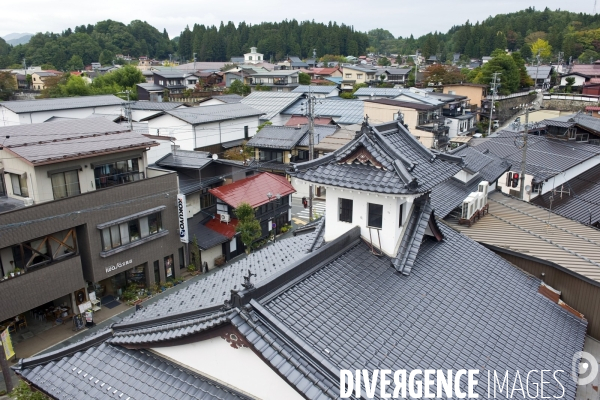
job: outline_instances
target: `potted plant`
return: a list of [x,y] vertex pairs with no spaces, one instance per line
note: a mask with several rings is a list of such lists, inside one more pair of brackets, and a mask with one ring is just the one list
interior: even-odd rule
[[17,275],[20,275],[21,273],[21,269],[17,267],[18,268],[14,268],[16,269],[14,270]]

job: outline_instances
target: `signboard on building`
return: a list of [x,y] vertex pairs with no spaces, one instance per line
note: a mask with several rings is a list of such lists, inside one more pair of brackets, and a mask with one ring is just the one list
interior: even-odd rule
[[7,361],[8,360],[9,360],[16,355],[15,354],[12,343],[9,331],[7,327],[0,335],[0,339],[2,343],[2,346],[4,350]]
[[184,243],[189,243],[188,234],[187,211],[186,208],[186,197],[182,194],[177,194],[177,205],[178,219],[179,227],[180,241]]

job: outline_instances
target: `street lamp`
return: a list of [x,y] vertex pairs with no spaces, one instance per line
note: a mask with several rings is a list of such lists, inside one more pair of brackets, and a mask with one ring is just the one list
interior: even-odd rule
[[[273,198],[273,200],[277,200],[281,199],[281,195],[279,193],[274,196],[272,196],[274,195],[270,192],[267,193],[268,201],[269,206]],[[269,222],[271,230],[273,230],[276,228],[276,224],[274,227],[271,220],[267,221]],[[272,214],[274,220],[275,215],[274,208],[273,206]],[[273,232],[273,241],[275,241],[275,232]]]

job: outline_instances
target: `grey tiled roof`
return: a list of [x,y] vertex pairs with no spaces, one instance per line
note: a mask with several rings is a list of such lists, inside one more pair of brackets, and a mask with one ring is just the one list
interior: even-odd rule
[[354,94],[356,96],[386,96],[392,98],[400,95],[403,91],[402,89],[390,88],[363,88],[358,89]]
[[337,87],[333,85],[329,86],[316,86],[300,85],[293,90],[292,93],[309,93],[310,88],[310,92],[314,93],[325,94],[329,94],[334,91],[337,90]]
[[396,270],[404,275],[409,275],[416,259],[429,221],[433,216],[433,208],[428,197],[422,196],[415,201],[411,216],[405,227],[405,232],[401,241],[396,257],[392,260],[392,264]]
[[21,113],[36,112],[78,108],[95,107],[115,105],[120,105],[126,103],[124,100],[113,95],[99,95],[97,96],[67,97],[63,98],[32,100],[14,101],[0,102],[0,105],[16,113]]
[[[563,187],[567,193],[559,194],[554,194],[550,192],[534,198],[531,202],[540,206],[550,209],[555,213],[564,217],[579,221],[584,224],[592,224],[600,229],[600,165],[598,165],[567,181]],[[553,201],[549,202],[552,195]]]
[[128,132],[128,127],[120,125],[103,118],[86,118],[43,123],[0,127],[0,136],[11,136],[4,141],[5,151],[9,151],[30,162],[37,165],[61,162],[75,157],[94,156],[105,153],[122,151],[128,148],[132,149],[157,145],[156,142],[136,132]]
[[302,138],[308,131],[308,125],[304,125],[299,128],[282,126],[265,126],[248,141],[248,146],[260,148],[272,148],[289,150],[295,147]]
[[436,215],[441,218],[445,217],[453,210],[461,205],[463,200],[471,193],[478,191],[478,186],[481,181],[487,181],[491,184],[510,169],[510,163],[499,158],[490,153],[485,154],[471,147],[464,145],[449,153],[453,155],[464,157],[465,167],[478,174],[468,182],[463,182],[455,178],[450,179],[437,185],[432,189],[431,196],[432,202]]
[[[383,365],[391,370],[438,369],[482,369],[501,371],[528,371],[533,369],[570,370],[573,354],[582,349],[585,337],[586,323],[538,293],[540,280],[522,272],[497,255],[447,227],[441,226],[445,241],[424,240],[411,274],[407,276],[399,274],[391,267],[389,258],[373,256],[365,242],[359,241],[340,256],[262,304],[270,315],[269,320],[288,337],[295,337],[294,341],[304,352],[325,360],[311,365],[331,364],[335,370],[379,369]],[[565,398],[575,398],[576,385],[570,378],[564,378]],[[486,381],[481,379],[475,391],[485,398]],[[561,387],[548,387],[548,396],[561,395]]]
[[[600,146],[549,139],[543,136],[530,135],[528,137],[527,160],[527,173],[535,176],[537,180],[545,180],[600,154]],[[474,148],[480,151],[488,150],[493,154],[505,160],[514,165],[520,165],[522,154],[515,145],[515,140],[522,136],[522,133],[509,131],[500,131],[496,136],[487,138],[485,142],[479,144]]]
[[188,168],[197,169],[201,169],[213,161],[208,152],[195,151],[177,150],[176,152],[167,154],[155,162],[156,165],[163,167]]
[[240,103],[243,98],[242,96],[235,94],[228,94],[230,95],[225,95],[213,96],[213,100],[214,99],[227,103]]
[[[421,144],[402,126],[396,123],[373,126],[374,134],[362,134],[356,139],[332,153],[312,161],[296,164],[290,174],[300,179],[325,185],[329,185],[373,192],[396,194],[413,193],[422,193],[428,191],[436,185],[448,179],[461,169],[459,157],[452,161],[444,161],[441,156],[437,156],[432,153]],[[351,164],[341,161],[362,148],[366,149],[382,167],[356,161]]]
[[[364,115],[364,103],[359,100],[337,100],[325,98],[318,101],[315,106],[315,115],[319,117],[331,117],[339,124],[354,124],[362,122]],[[296,101],[296,102],[285,109],[281,114],[292,115],[302,115],[306,114],[305,105],[301,104],[305,101],[301,99]]]
[[175,109],[182,106],[182,103],[170,102],[164,102],[142,101],[136,101],[131,103],[131,109],[136,110],[147,110],[152,111],[156,110],[159,111],[170,110]]
[[302,96],[302,94],[298,93],[272,92],[262,92],[254,92],[242,99],[241,103],[255,108],[261,111],[264,115],[261,119],[270,120],[279,114]]
[[206,277],[171,295],[159,302],[151,304],[122,321],[126,323],[142,321],[149,321],[153,319],[175,314],[204,309],[222,305],[225,300],[230,298],[230,290],[235,289],[240,290],[243,277],[249,269],[257,275],[252,281],[259,282],[285,268],[294,261],[298,260],[306,255],[310,250],[317,235],[314,231],[308,234],[280,240]]
[[219,121],[245,117],[258,116],[262,114],[260,110],[241,103],[234,103],[232,104],[228,104],[199,107],[192,107],[185,109],[180,109],[165,112],[190,124],[195,125]]
[[165,360],[145,350],[131,350],[105,343],[101,343],[82,352],[39,366],[18,371],[19,375],[55,398],[76,400],[84,397],[94,399],[132,399],[136,398],[157,399],[169,398],[182,400],[203,399],[247,399],[248,397],[231,389],[222,387],[217,383]]
[[566,115],[542,121],[542,124],[554,124],[558,125],[562,122],[566,128],[575,125],[577,125],[592,131],[596,133],[600,133],[600,118],[596,118],[592,116],[584,114],[573,114],[571,115]]
[[204,213],[199,213],[192,218],[188,219],[188,229],[190,238],[196,238],[199,247],[203,250],[207,250],[213,248],[213,247],[229,241],[227,237],[207,227],[202,223],[206,216]]

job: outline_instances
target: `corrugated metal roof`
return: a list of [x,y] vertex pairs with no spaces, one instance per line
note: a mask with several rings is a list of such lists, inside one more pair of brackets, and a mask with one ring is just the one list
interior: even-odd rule
[[400,95],[403,91],[402,89],[392,88],[363,88],[358,89],[354,94],[354,96],[382,96],[395,97]]
[[[545,137],[530,134],[528,138],[527,159],[526,173],[533,175],[539,180],[545,180],[600,154],[600,146],[574,142],[549,139]],[[497,156],[506,160],[514,165],[520,165],[522,157],[521,151],[516,147],[515,143],[523,134],[519,132],[507,131],[500,131],[496,136],[485,138],[486,140],[474,147],[480,151],[488,150]]]
[[338,90],[336,86],[333,85],[329,86],[318,86],[300,85],[293,90],[292,93],[302,93],[302,94],[311,92],[314,93],[325,94],[329,94],[334,91]]
[[4,143],[4,148],[35,165],[61,162],[72,158],[89,157],[111,152],[122,151],[126,149],[153,146],[158,143],[136,132],[130,132],[126,126],[119,125],[104,118],[86,118],[52,122],[4,127],[0,128],[0,137],[11,136]]
[[[241,103],[255,108],[261,111],[264,115],[261,119],[269,120],[273,118],[291,105],[301,97],[301,93],[269,92],[262,92],[258,91],[250,94],[242,99]],[[297,114],[305,114],[303,112]]]
[[113,95],[100,95],[98,96],[92,96],[70,97],[51,99],[30,100],[16,101],[0,102],[0,105],[16,113],[36,112],[57,110],[116,105],[125,104],[124,100]]
[[242,103],[233,103],[229,104],[217,105],[201,107],[192,107],[185,109],[179,109],[165,112],[190,124],[195,125],[225,120],[245,117],[258,116],[263,113],[259,110]]
[[[573,219],[585,224],[595,225],[600,229],[600,165],[598,165],[569,180],[563,185],[564,193],[558,192],[554,193],[551,191],[532,200],[533,203],[546,208],[551,208],[552,211],[567,218]],[[552,201],[549,200],[553,197]]]
[[170,110],[175,109],[181,107],[187,107],[183,104],[174,102],[164,102],[142,101],[131,102],[131,109],[136,110],[146,110],[150,111],[159,110]]
[[271,148],[289,150],[295,147],[298,143],[307,133],[308,129],[308,125],[304,125],[299,128],[295,127],[277,126],[265,126],[248,141],[248,146],[260,148]]
[[[360,100],[346,100],[326,99],[320,99],[315,105],[315,114],[319,117],[332,117],[337,124],[356,124],[361,122],[364,117],[364,103]],[[305,107],[302,100],[298,100],[282,112],[282,114],[291,115],[289,114],[301,115],[305,114]]]
[[596,118],[592,116],[584,114],[573,114],[569,115],[563,115],[555,118],[543,120],[542,123],[555,126],[568,127],[572,126],[576,124],[581,127],[589,130],[595,132],[600,132],[600,118]]
[[213,161],[208,152],[195,151],[177,150],[176,152],[168,154],[155,162],[155,164],[161,167],[173,167],[184,168],[201,169]]
[[528,66],[527,68],[526,66],[527,74],[533,79],[545,79],[549,78],[553,68],[552,66]]
[[241,102],[242,98],[242,96],[235,94],[230,94],[228,95],[224,95],[214,96],[211,98],[221,101],[225,103],[237,103]]
[[457,219],[450,219],[446,221],[450,226],[467,236],[479,242],[551,262],[593,281],[600,283],[600,232],[575,221],[563,217],[537,206],[502,194],[498,192],[489,194],[489,214],[483,217],[470,227],[466,225],[459,225]]

